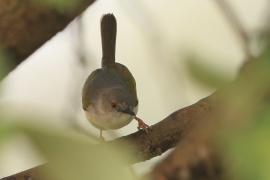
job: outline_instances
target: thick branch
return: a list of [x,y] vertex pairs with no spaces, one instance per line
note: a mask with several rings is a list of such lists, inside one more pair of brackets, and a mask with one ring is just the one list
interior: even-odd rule
[[224,171],[221,160],[220,153],[216,151],[217,149],[213,144],[215,143],[210,143],[209,139],[201,138],[201,136],[198,137],[199,134],[195,133],[195,136],[191,137],[185,138],[185,140],[180,142],[174,150],[164,159],[157,164],[149,176],[150,179],[159,180],[168,180],[172,179],[177,180],[190,180],[194,179],[199,180],[219,180],[224,179]]
[[[159,180],[168,180],[172,179],[179,180],[190,180],[194,179],[199,180],[224,180],[226,176],[226,173],[223,167],[222,157],[216,142],[216,138],[220,129],[219,124],[218,117],[212,112],[218,112],[218,109],[215,105],[215,110],[214,110],[206,116],[202,116],[201,119],[194,124],[188,135],[179,142],[174,150],[165,158],[156,165],[155,166],[149,176],[150,179]],[[212,102],[212,107],[214,102]]]
[[110,143],[125,143],[131,148],[136,150],[137,154],[136,158],[134,163],[150,159],[156,156],[160,155],[169,149],[173,147],[187,135],[193,129],[195,124],[197,124],[206,117],[210,115],[212,112],[211,96],[209,96],[192,105],[179,110],[173,113],[158,123],[152,126],[150,132],[146,133],[142,130],[134,133],[109,142]]
[[46,5],[45,1],[35,0],[0,0],[0,46],[8,56],[7,60],[10,65],[10,71],[14,68],[24,60],[36,50],[43,44],[52,37],[58,32],[64,29],[69,23],[92,3],[95,1],[93,0],[79,0],[75,3],[73,7],[69,7],[68,9],[60,10],[52,6]]

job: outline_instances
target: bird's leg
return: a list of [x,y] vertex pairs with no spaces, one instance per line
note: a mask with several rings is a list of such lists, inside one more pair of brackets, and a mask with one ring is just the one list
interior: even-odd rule
[[103,130],[101,128],[100,131],[99,138],[102,139],[100,140],[105,142],[105,139],[102,134]]
[[142,129],[148,133],[149,124],[148,126],[146,123],[145,124],[143,120],[135,116],[135,119],[138,123],[138,128],[137,126],[138,130]]

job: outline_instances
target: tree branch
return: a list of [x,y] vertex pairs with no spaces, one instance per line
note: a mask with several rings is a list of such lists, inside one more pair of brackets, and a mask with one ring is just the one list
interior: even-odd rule
[[195,136],[190,136],[179,143],[175,149],[164,159],[157,164],[153,169],[149,177],[150,178],[156,180],[168,180],[172,179],[177,180],[190,180],[194,179],[199,180],[219,180],[223,178],[224,174],[224,168],[223,170],[221,159],[219,155],[216,151],[217,148],[212,145],[215,143],[210,143],[209,139],[205,139],[195,133]]
[[212,107],[211,100],[213,95],[203,99],[192,105],[179,110],[171,114],[167,117],[158,123],[152,126],[149,133],[146,133],[142,130],[136,132],[132,134],[119,138],[108,143],[116,144],[119,143],[125,143],[129,147],[136,150],[137,156],[134,161],[130,163],[136,163],[142,161],[147,160],[160,155],[169,149],[173,147],[187,135],[193,129],[194,125],[199,123],[203,118],[209,116],[212,112]]
[[222,157],[222,153],[218,151],[219,149],[216,142],[216,138],[219,136],[217,130],[218,128],[220,131],[218,118],[220,119],[219,114],[217,117],[218,108],[217,104],[212,101],[211,104],[215,109],[211,108],[212,112],[201,117],[200,121],[197,121],[192,127],[186,137],[181,139],[174,150],[154,167],[148,178],[156,180],[168,180],[172,179],[179,180],[190,180],[194,179],[199,180],[223,180],[226,175],[225,169],[223,167]]
[[23,61],[43,44],[52,37],[58,32],[62,30],[76,17],[91,4],[95,1],[93,0],[79,0],[74,3],[74,6],[62,10],[58,9],[51,5],[45,4],[46,1],[32,0],[0,0],[0,46],[8,57],[5,59],[10,66],[8,71],[10,71]]

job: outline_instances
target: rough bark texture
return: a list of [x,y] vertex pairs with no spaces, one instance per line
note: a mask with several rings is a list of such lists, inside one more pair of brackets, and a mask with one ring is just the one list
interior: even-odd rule
[[71,21],[90,5],[95,0],[78,0],[74,7],[64,10],[60,11],[56,8],[48,5],[41,1],[35,0],[0,0],[0,46],[8,57],[7,59],[10,66],[10,71],[14,68],[41,46],[43,44],[52,37],[58,32],[64,29],[68,24]]
[[171,114],[167,117],[158,123],[152,126],[148,134],[142,130],[126,136],[120,138],[108,143],[127,143],[127,146],[132,146],[131,148],[137,150],[137,158],[134,158],[138,161],[131,163],[134,163],[150,159],[156,156],[160,155],[169,149],[173,147],[180,141],[189,133],[191,132],[195,124],[197,125],[203,118],[210,115],[212,111],[211,97],[209,96],[192,105],[179,110]]
[[214,147],[207,139],[203,139],[196,137],[193,138],[186,138],[184,141],[180,142],[172,153],[162,161],[158,163],[151,173],[149,177],[154,180],[215,180],[219,180],[223,179],[224,174],[224,170],[222,166],[221,160],[218,153],[214,150],[218,149]]
[[[220,148],[217,146],[216,139],[218,135],[217,129],[219,129],[218,122],[218,117],[216,117],[214,112],[218,112],[215,106],[214,111],[211,107],[211,113],[201,114],[200,121],[197,121],[192,127],[186,137],[181,139],[174,150],[165,158],[156,165],[149,176],[149,179],[158,180],[219,180],[223,180],[226,174],[223,167],[222,158],[220,155],[223,154],[217,150]],[[214,108],[214,101],[211,101],[211,103]]]

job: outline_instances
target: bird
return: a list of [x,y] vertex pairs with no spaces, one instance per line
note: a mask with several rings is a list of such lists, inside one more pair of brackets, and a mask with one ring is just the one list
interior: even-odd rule
[[89,122],[94,126],[100,130],[100,138],[104,139],[102,134],[103,130],[111,130],[118,129],[127,125],[134,119],[138,121],[138,130],[142,129],[146,131],[150,127],[142,120],[136,116],[138,109],[138,100],[135,79],[127,67],[115,61],[116,38],[117,30],[117,22],[115,16],[109,13],[102,16],[100,26],[101,31],[102,53],[101,68],[95,70],[89,75],[84,84],[82,92],[82,107]]

